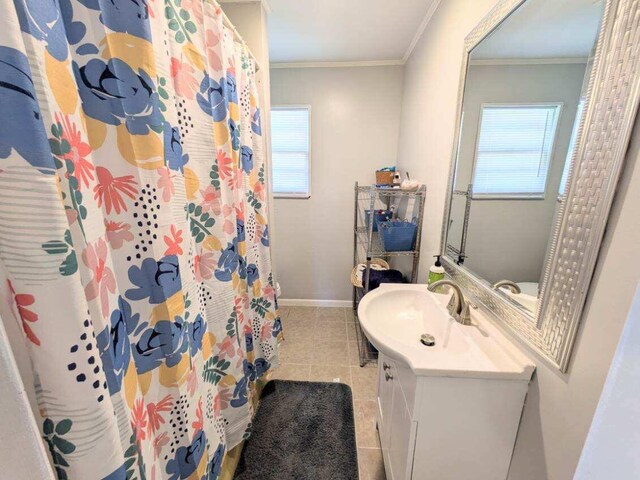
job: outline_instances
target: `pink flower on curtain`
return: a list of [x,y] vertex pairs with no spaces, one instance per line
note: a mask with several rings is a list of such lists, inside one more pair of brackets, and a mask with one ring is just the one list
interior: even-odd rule
[[266,188],[264,184],[260,182],[256,182],[253,188],[254,194],[255,197],[262,201],[266,201]]
[[85,264],[93,272],[93,278],[85,287],[85,293],[87,300],[91,301],[99,296],[102,314],[105,318],[109,313],[109,302],[108,296],[109,292],[113,294],[116,286],[115,277],[111,269],[106,265],[106,261],[108,250],[107,244],[103,239],[99,239],[95,244],[89,244],[83,252],[82,257]]
[[216,348],[220,351],[218,355],[220,359],[232,358],[235,357],[238,345],[235,337],[225,337],[223,341],[216,344]]
[[155,11],[154,13],[155,4],[156,0],[147,0],[147,4],[149,16],[152,18],[155,18]]
[[217,417],[220,413],[222,409],[228,408],[230,401],[232,397],[232,392],[231,387],[224,387],[219,389],[218,394],[214,397],[213,408],[214,413],[214,417]]
[[149,421],[149,432],[152,436],[155,431],[159,430],[160,426],[166,422],[162,414],[170,411],[173,405],[173,401],[171,395],[167,395],[157,403],[149,403],[147,406],[147,410]]
[[155,438],[153,442],[154,456],[157,459],[161,454],[164,447],[168,444],[170,440],[166,431],[162,433]]
[[221,179],[224,180],[231,177],[233,173],[233,162],[232,158],[227,156],[223,150],[218,150],[216,154],[216,160],[218,164],[218,171]]
[[208,64],[210,68],[216,71],[222,70],[222,63],[219,55],[218,54],[218,48],[216,48],[220,42],[220,37],[216,33],[211,30],[205,30],[205,48],[207,56]]
[[269,284],[267,284],[262,290],[262,292],[263,296],[267,298],[270,302],[273,302],[275,298],[275,289]]
[[183,240],[182,234],[182,230],[178,230],[175,225],[171,225],[170,229],[171,237],[164,235],[164,242],[168,247],[164,254],[165,256],[174,255],[183,255],[183,250],[181,244]]
[[211,252],[200,253],[202,254],[194,256],[194,273],[197,281],[201,282],[205,280],[211,279],[214,271],[217,265]]
[[[222,210],[223,216],[225,219],[223,225],[223,231],[227,234],[231,235],[236,233],[236,224],[238,220],[244,221],[244,209],[242,201],[239,207],[234,208],[232,205],[224,205]],[[235,212],[235,218],[231,217]]]
[[195,412],[196,418],[192,423],[192,428],[196,431],[202,430],[204,426],[203,417],[202,400],[202,396],[198,401],[197,407]]
[[83,183],[85,187],[89,187],[89,180],[94,180],[94,165],[85,158],[93,151],[87,142],[82,141],[81,133],[75,124],[71,122],[68,115],[63,116],[56,113],[55,118],[56,122],[61,124],[63,128],[62,135],[62,139],[67,141],[70,147],[69,151],[63,155],[64,159],[72,162],[74,166],[74,171],[73,175],[78,179],[78,189],[81,190]]
[[34,296],[29,294],[16,294],[12,284],[8,279],[7,281],[10,292],[13,296],[21,322],[23,330],[28,340],[35,345],[40,346],[41,342],[28,324],[38,321],[38,315],[32,311],[26,308],[34,304],[35,300]]
[[175,90],[178,95],[190,99],[194,99],[195,92],[199,90],[199,84],[194,75],[194,68],[189,64],[185,62],[182,62],[176,58],[171,58],[170,72],[175,84]]
[[236,233],[236,224],[228,218],[234,211],[233,207],[230,205],[224,205],[222,213],[225,218],[223,225],[223,230],[226,234],[230,235]]
[[273,324],[271,323],[266,323],[262,325],[260,332],[260,341],[264,341],[269,339],[272,335],[273,329]]
[[65,215],[69,224],[69,225],[73,225],[77,220],[78,216],[78,212],[74,209],[70,208],[66,208],[65,211]]
[[200,204],[204,211],[212,212],[215,215],[220,215],[221,211],[221,192],[217,190],[210,184],[205,190],[199,190],[203,198],[202,202]]
[[174,194],[175,190],[171,174],[171,170],[167,167],[163,167],[165,168],[160,168],[156,171],[159,173],[160,177],[157,182],[157,186],[162,192],[162,198],[164,202],[169,202]]
[[256,223],[255,226],[255,235],[256,243],[262,242],[261,241],[264,236],[265,232],[265,228],[263,225]]
[[198,375],[195,367],[192,367],[187,375],[186,380],[186,389],[190,396],[194,395],[197,389],[198,385]]
[[182,0],[180,5],[183,9],[188,11],[195,19],[197,24],[202,25],[203,19],[202,0]]
[[136,183],[132,175],[123,176],[114,178],[110,171],[103,167],[97,167],[96,171],[98,179],[98,183],[94,188],[94,199],[98,200],[98,207],[101,207],[104,201],[105,208],[107,214],[111,213],[112,208],[118,214],[122,211],[127,211],[126,205],[121,195],[123,194],[131,199],[135,199],[135,195],[137,194]]
[[243,185],[244,176],[243,175],[243,171],[239,168],[234,168],[232,174],[227,183],[230,189],[233,190],[240,189]]
[[123,222],[118,222],[107,220],[105,220],[106,238],[113,249],[118,249],[122,247],[125,241],[128,242],[133,240],[134,236],[130,231],[131,225]]
[[135,401],[133,409],[131,413],[131,424],[136,436],[136,441],[140,442],[146,439],[146,429],[148,424],[147,415],[147,411],[145,408],[144,401],[141,397]]

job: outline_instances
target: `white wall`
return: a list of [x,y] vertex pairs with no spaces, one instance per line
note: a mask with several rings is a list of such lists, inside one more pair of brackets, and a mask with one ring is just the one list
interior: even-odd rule
[[[634,130],[633,144],[627,156],[627,161],[587,301],[568,375],[562,375],[545,365],[544,361],[531,352],[532,357],[537,359],[538,369],[528,396],[510,470],[509,480],[568,480],[572,478],[628,311],[640,276],[640,257],[636,249],[640,242],[640,229],[637,210],[640,203],[640,126]],[[454,129],[458,85],[464,38],[493,6],[496,0],[448,0],[442,2],[406,65],[399,156],[399,165],[427,183],[428,191],[422,259],[439,251],[440,233]],[[427,262],[422,262],[420,281],[426,280]]]
[[284,299],[350,300],[351,296],[350,274],[353,261],[353,243],[354,181],[370,184],[375,180],[374,172],[377,167],[395,164],[398,145],[398,128],[400,117],[402,82],[402,66],[383,67],[317,68],[271,69],[271,96],[273,105],[302,104],[311,105],[311,199],[276,199],[274,207],[277,237],[273,252]]
[[[465,190],[472,181],[472,176],[482,104],[491,103],[562,103],[547,181],[547,191],[544,199],[473,200],[468,231],[465,266],[492,283],[504,279],[520,282],[538,282],[541,276],[556,207],[558,192],[582,88],[586,64],[541,64],[537,65],[470,65],[465,88],[464,113],[465,122],[461,136],[459,161],[456,178],[456,189]],[[457,225],[460,229],[464,218],[464,208],[452,214],[452,229]],[[459,248],[459,236],[452,236],[453,245]],[[512,228],[514,224],[519,224],[517,229]]]
[[614,478],[618,480],[632,480],[640,477],[640,456],[637,449],[640,444],[640,367],[640,284],[636,291],[636,296],[613,361],[596,412],[575,476],[575,480],[597,480],[605,478]]

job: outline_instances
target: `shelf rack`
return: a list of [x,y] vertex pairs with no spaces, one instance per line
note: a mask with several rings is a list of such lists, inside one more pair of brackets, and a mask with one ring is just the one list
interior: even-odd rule
[[[412,283],[417,282],[426,189],[424,185],[415,191],[409,191],[371,186],[361,186],[356,181],[354,191],[355,195],[354,208],[354,267],[359,264],[366,264],[366,268],[363,273],[363,288],[353,286],[353,308],[356,320],[357,340],[360,365],[377,360],[377,351],[368,341],[361,328],[357,313],[357,308],[361,299],[369,290],[370,267],[372,258],[381,258],[392,264],[393,269],[395,262],[402,263],[402,267],[397,269],[404,271],[408,262],[410,271],[404,276]],[[393,210],[393,218],[412,220],[417,222],[417,233],[414,249],[409,251],[386,251],[379,233],[373,231],[373,218],[367,219],[367,212],[374,212],[378,210]]]

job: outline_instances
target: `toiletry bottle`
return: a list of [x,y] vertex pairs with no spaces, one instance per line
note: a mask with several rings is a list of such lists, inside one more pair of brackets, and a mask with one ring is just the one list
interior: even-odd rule
[[393,187],[396,188],[400,188],[402,181],[400,174],[401,173],[397,170],[396,170],[394,175],[393,182]]
[[435,264],[429,268],[428,284],[430,285],[435,282],[443,279],[445,275],[445,270],[442,266],[440,258],[440,254],[435,256],[436,259]]

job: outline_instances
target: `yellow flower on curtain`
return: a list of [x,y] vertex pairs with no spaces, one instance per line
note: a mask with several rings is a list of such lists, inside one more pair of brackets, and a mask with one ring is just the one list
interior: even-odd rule
[[106,60],[117,58],[123,61],[129,66],[136,71],[141,70],[145,71],[149,76],[156,76],[156,64],[154,47],[152,43],[143,38],[126,33],[115,32],[106,34],[103,39],[99,44],[102,50],[101,57]]
[[125,124],[121,124],[116,127],[117,140],[117,144],[119,152],[126,161],[137,167],[151,170],[155,170],[164,166],[164,147],[161,135],[153,131],[149,131],[146,135],[134,135],[129,132]]
[[72,114],[76,112],[78,104],[77,92],[74,83],[69,60],[59,61],[45,51],[44,54],[44,61],[47,78],[50,79],[50,87],[56,101],[61,112],[65,114]]

